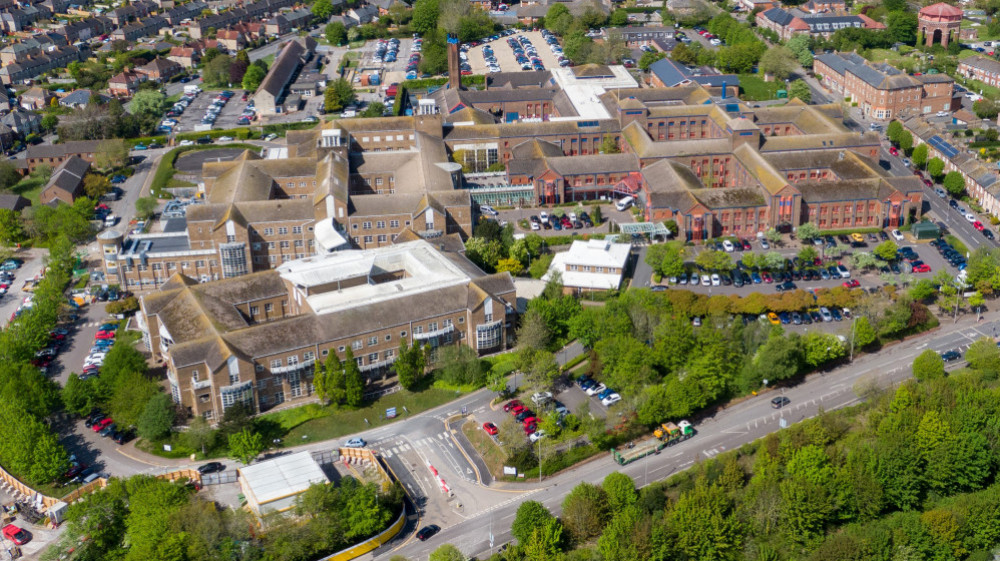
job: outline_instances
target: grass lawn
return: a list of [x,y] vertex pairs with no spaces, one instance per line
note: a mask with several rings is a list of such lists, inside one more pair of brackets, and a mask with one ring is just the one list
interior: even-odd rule
[[502,469],[506,456],[502,448],[473,421],[468,421],[462,427],[462,431],[482,458],[489,469],[494,478],[498,478],[502,476]]
[[[429,388],[416,393],[403,390],[383,397],[371,404],[358,409],[343,409],[335,407],[313,404],[264,415],[262,419],[277,422],[286,433],[284,441],[288,446],[330,439],[403,420],[408,416],[425,411],[454,400],[457,396],[455,391]],[[383,418],[386,408],[396,407],[398,417],[389,421]]]
[[276,54],[271,54],[262,58],[263,61],[267,64],[269,68],[273,63],[276,57]]
[[777,91],[785,87],[784,82],[777,80],[770,82],[765,82],[760,74],[739,74],[740,86],[744,94],[744,99],[752,101],[763,101],[777,99]]
[[887,58],[890,63],[905,58],[901,53],[890,49],[872,49],[867,52],[866,58],[871,61],[878,62],[884,62]]
[[975,80],[966,80],[964,83],[965,87],[971,91],[982,94],[987,97],[994,98],[1000,97],[1000,89]]
[[167,188],[173,188],[194,187],[197,185],[191,182],[182,180],[176,179],[172,177],[167,183]]
[[30,200],[33,205],[38,205],[40,193],[47,182],[42,178],[38,178],[27,176],[10,189],[14,192],[21,195]]

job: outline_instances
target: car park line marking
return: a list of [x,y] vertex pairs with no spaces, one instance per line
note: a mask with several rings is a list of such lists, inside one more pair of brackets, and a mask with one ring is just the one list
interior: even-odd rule
[[393,453],[399,454],[399,451],[397,447],[392,447],[391,449]]
[[445,437],[444,436],[445,433],[441,433],[437,435],[438,439],[443,441]]

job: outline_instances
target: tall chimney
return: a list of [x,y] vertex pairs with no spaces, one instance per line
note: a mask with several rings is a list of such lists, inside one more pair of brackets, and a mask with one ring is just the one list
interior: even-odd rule
[[448,72],[449,74],[448,87],[452,89],[461,89],[461,77],[459,51],[460,44],[457,35],[449,34],[447,38],[448,60]]

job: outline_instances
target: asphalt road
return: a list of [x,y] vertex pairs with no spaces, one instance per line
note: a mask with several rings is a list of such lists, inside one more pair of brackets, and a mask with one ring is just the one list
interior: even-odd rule
[[[910,376],[910,365],[917,354],[928,348],[940,351],[965,348],[980,336],[992,336],[1000,325],[998,321],[976,323],[973,316],[956,323],[947,323],[934,333],[916,337],[888,348],[881,353],[862,356],[852,364],[829,372],[813,374],[797,385],[778,390],[792,402],[780,411],[772,409],[769,402],[776,394],[774,390],[743,401],[719,412],[713,417],[698,424],[696,437],[663,452],[622,467],[613,462],[608,454],[540,483],[525,483],[518,494],[505,493],[501,499],[475,512],[468,511],[460,522],[448,526],[429,517],[420,524],[436,523],[444,529],[426,542],[414,541],[411,536],[402,546],[384,548],[375,554],[376,559],[398,554],[414,560],[427,559],[430,553],[443,543],[453,543],[466,555],[487,555],[492,551],[489,540],[490,532],[494,535],[494,547],[512,540],[509,529],[520,503],[526,500],[540,501],[555,514],[560,513],[563,497],[579,482],[600,483],[609,473],[620,471],[632,477],[639,486],[668,477],[692,465],[781,429],[783,423],[793,423],[815,416],[821,408],[828,411],[859,403],[854,387],[870,380],[884,387],[899,383]],[[992,313],[990,320],[1000,319],[1000,314]]]

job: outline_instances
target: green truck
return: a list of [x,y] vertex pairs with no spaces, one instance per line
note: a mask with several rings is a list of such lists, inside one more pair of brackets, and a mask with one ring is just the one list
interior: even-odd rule
[[612,449],[612,454],[615,461],[621,465],[625,465],[649,455],[657,453],[664,448],[691,438],[696,433],[693,427],[687,420],[676,423],[664,423],[654,431],[653,436],[631,447],[626,447],[622,450]]

